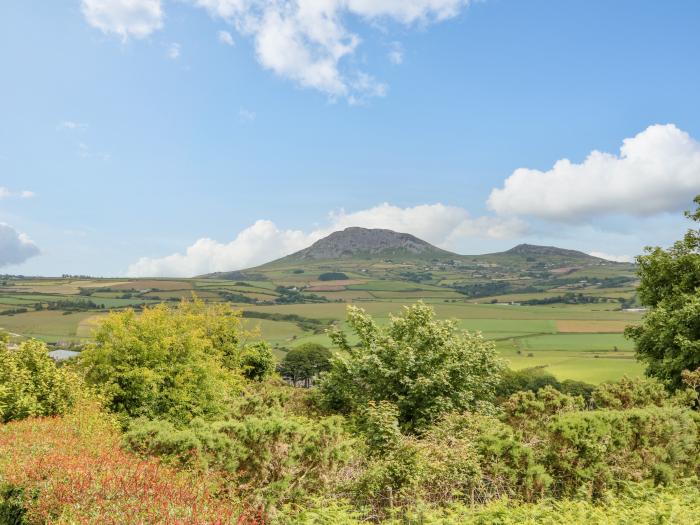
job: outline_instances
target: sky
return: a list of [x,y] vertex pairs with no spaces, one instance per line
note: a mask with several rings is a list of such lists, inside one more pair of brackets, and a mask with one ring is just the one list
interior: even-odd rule
[[668,246],[691,226],[682,214],[700,191],[700,2],[623,0],[241,0],[3,0],[0,11],[0,273],[34,275],[185,276],[250,267],[296,251],[331,232],[349,226],[380,227],[409,233],[461,254],[495,252],[525,242],[580,250],[615,260],[630,260],[648,245]]

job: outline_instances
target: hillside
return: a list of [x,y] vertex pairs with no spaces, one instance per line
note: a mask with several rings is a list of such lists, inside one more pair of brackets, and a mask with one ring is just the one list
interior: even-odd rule
[[357,227],[351,227],[344,230],[335,232],[316,242],[307,248],[269,264],[281,263],[356,258],[418,258],[422,259],[459,257],[455,254],[438,248],[410,234],[400,233],[385,229],[369,229]]

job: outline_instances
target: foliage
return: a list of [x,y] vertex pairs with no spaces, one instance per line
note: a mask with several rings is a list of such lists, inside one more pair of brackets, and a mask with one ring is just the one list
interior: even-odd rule
[[264,342],[258,342],[258,343],[247,345],[242,348],[239,358],[239,366],[244,377],[250,380],[260,381],[272,375],[275,369],[275,364],[272,352],[268,344]]
[[80,361],[88,382],[101,388],[105,394],[109,408],[125,418],[144,417],[151,419],[164,419],[182,426],[195,417],[212,417],[223,413],[228,400],[240,388],[241,376],[261,373],[268,365],[265,354],[252,354],[241,343],[243,333],[239,314],[226,305],[205,305],[200,301],[189,302],[183,300],[177,307],[162,305],[146,309],[138,316],[131,310],[110,313],[95,332],[95,342],[81,353]]
[[29,340],[20,344],[18,350],[10,351],[0,340],[0,423],[33,416],[47,416],[63,414],[73,405],[80,394],[81,386],[80,378],[65,367],[57,367],[55,363],[48,355],[48,350],[45,344],[36,340]]
[[318,280],[321,281],[347,280],[348,276],[344,273],[340,272],[326,272],[319,275]]
[[351,413],[371,401],[389,401],[399,409],[399,422],[402,428],[411,431],[422,428],[449,412],[469,409],[481,401],[491,401],[504,366],[497,357],[494,344],[483,339],[481,335],[458,331],[454,322],[435,320],[433,309],[422,302],[404,309],[403,316],[391,317],[388,326],[380,327],[362,310],[352,306],[348,307],[348,323],[359,339],[359,346],[350,348],[344,333],[334,332],[330,335],[346,354],[333,357],[331,370],[322,378],[320,385],[321,403],[330,409]]
[[[640,283],[638,291],[641,303],[651,309],[645,316],[642,325],[627,328],[626,334],[635,341],[639,358],[647,364],[647,375],[658,378],[674,389],[681,387],[681,373],[686,369],[693,370],[700,367],[700,265],[700,229],[690,229],[684,237],[667,250],[658,247],[647,249],[647,254],[638,257]],[[700,222],[700,195],[694,199],[698,207],[695,212],[685,214],[694,221]]]
[[214,472],[230,481],[229,489],[253,508],[266,508],[272,512],[273,508],[291,502],[300,503],[311,497],[331,490],[337,484],[340,473],[351,460],[354,455],[356,441],[346,431],[343,419],[338,416],[312,418],[301,414],[310,412],[305,406],[306,392],[285,385],[278,379],[248,385],[240,396],[233,402],[226,418],[210,421],[195,419],[185,428],[180,428],[167,421],[133,420],[123,439],[128,449],[144,457],[157,456],[170,465],[199,471],[203,474]]
[[654,405],[661,406],[667,402],[669,397],[662,383],[654,379],[632,378],[624,377],[620,380],[613,383],[604,383],[598,386],[593,393],[592,399],[596,407],[601,408],[624,409],[644,407],[650,405]]
[[497,387],[496,393],[499,398],[506,398],[517,392],[526,391],[531,391],[535,392],[541,388],[549,386],[559,389],[561,385],[559,381],[542,367],[535,367],[518,370],[507,369],[503,372],[501,381]]
[[2,484],[0,510],[27,524],[120,523],[128,524],[213,523],[236,523],[243,510],[236,500],[216,498],[220,485],[217,476],[197,477],[162,466],[155,459],[141,459],[119,448],[119,434],[113,421],[99,411],[97,405],[87,404],[67,416],[60,418],[29,419],[0,426],[0,477]]
[[698,428],[694,417],[689,411],[675,407],[650,407],[625,410],[603,410],[587,412],[575,412],[559,415],[549,426],[548,460],[549,470],[556,481],[556,494],[560,496],[586,495],[591,498],[599,498],[606,489],[614,488],[624,481],[639,481],[652,478],[657,482],[670,482],[673,478],[691,474],[698,467]]
[[306,387],[310,386],[312,380],[324,372],[328,371],[331,367],[330,363],[332,355],[330,351],[323,345],[316,343],[305,343],[294,348],[287,353],[278,368],[281,375],[292,382],[295,386],[298,382],[302,382]]

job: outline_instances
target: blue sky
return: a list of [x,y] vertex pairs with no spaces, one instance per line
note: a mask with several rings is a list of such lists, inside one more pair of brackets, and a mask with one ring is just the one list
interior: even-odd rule
[[700,2],[672,1],[378,0],[234,0],[6,0],[0,8],[0,222],[0,272],[32,274],[185,275],[247,267],[293,251],[338,228],[353,225],[402,229],[460,253],[483,253],[525,242],[555,245],[619,257],[635,256],[646,245],[669,244],[689,226],[680,215],[700,190],[700,66]]

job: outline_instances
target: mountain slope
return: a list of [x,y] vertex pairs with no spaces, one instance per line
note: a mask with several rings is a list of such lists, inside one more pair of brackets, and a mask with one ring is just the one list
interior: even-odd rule
[[351,227],[344,230],[335,232],[304,249],[279,260],[278,262],[334,260],[339,259],[362,258],[368,259],[397,257],[402,258],[443,258],[458,257],[457,255],[434,246],[427,242],[407,233],[400,233],[385,229],[369,229],[357,227]]

